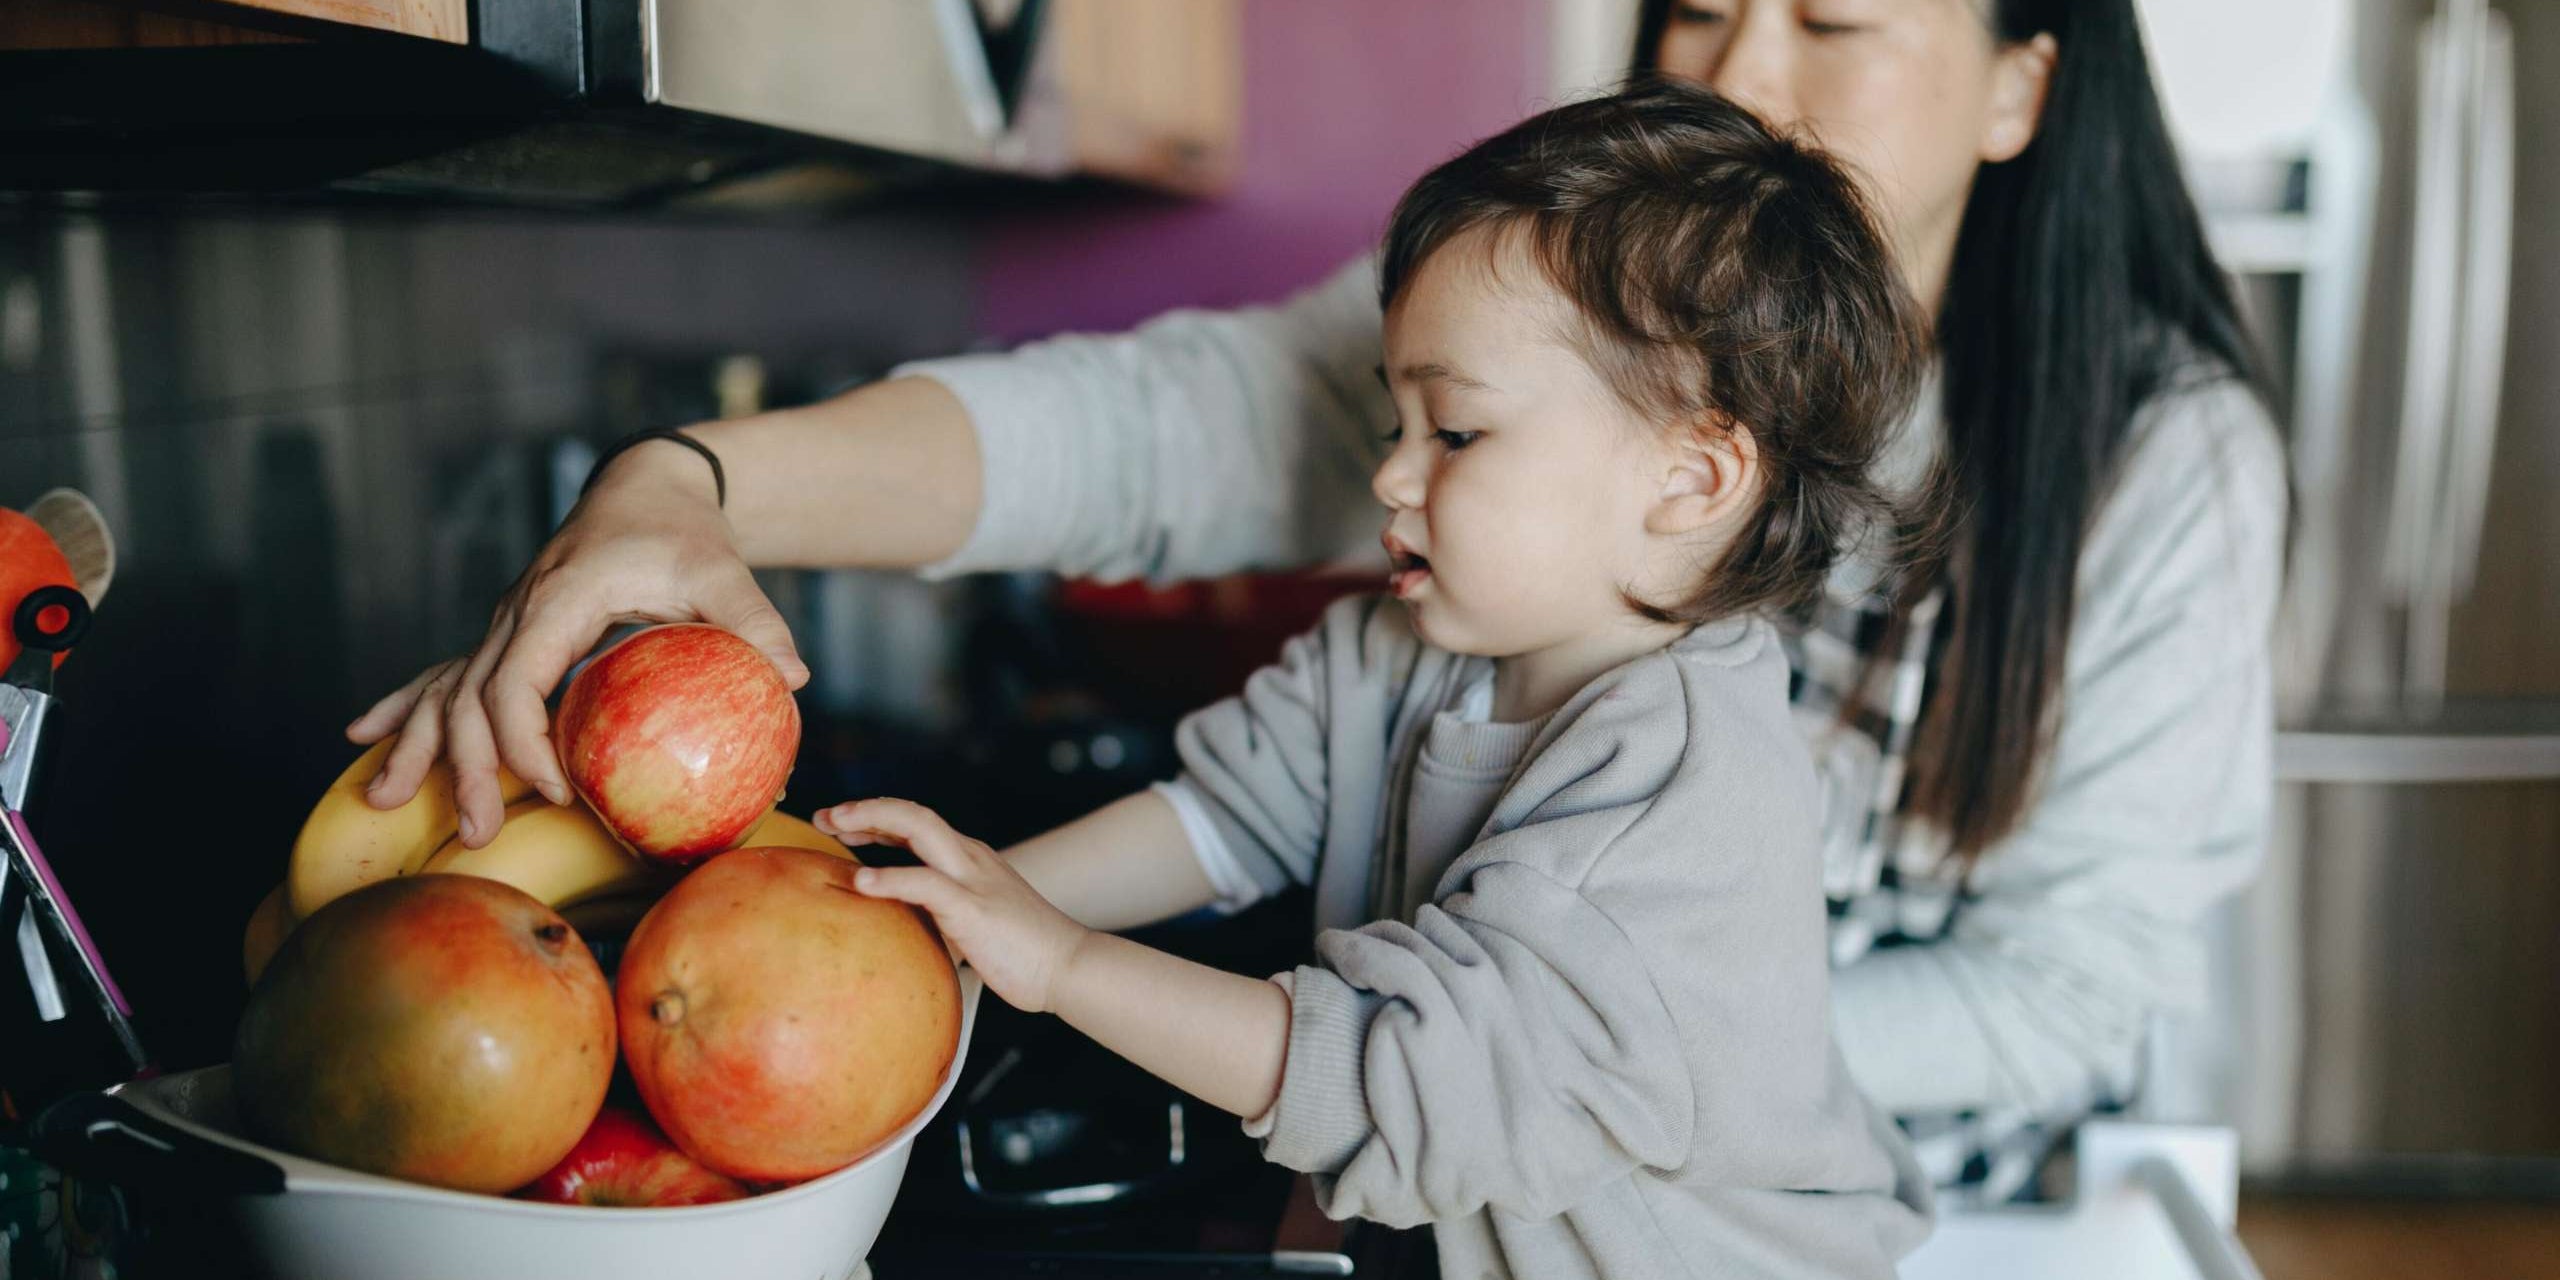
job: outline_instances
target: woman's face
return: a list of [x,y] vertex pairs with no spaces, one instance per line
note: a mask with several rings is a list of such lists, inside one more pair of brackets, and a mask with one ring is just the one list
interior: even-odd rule
[[1979,164],[2011,159],[2031,141],[2056,49],[2049,35],[2006,45],[1993,34],[1982,7],[1996,0],[1674,0],[1660,46],[1659,71],[1709,85],[1781,129],[1800,125],[1861,175],[1918,297],[1932,308],[1943,285],[1971,181]]

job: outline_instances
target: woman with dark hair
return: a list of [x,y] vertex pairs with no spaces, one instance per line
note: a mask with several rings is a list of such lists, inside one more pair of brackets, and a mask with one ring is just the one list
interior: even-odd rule
[[[2156,102],[2132,0],[1647,0],[1637,67],[1711,85],[1781,128],[1802,130],[1861,176],[1910,291],[1935,319],[1936,379],[1875,469],[1888,490],[1944,485],[1958,516],[1921,564],[1843,564],[1791,644],[1796,714],[1822,766],[1835,1030],[1855,1079],[1910,1132],[1933,1177],[1997,1196],[2016,1190],[2061,1128],[2132,1094],[2148,1023],[2202,998],[2201,915],[2255,871],[2272,793],[2268,633],[2278,591],[2285,494],[2282,457],[2225,282],[2208,251]],[[621,454],[512,590],[476,653],[431,669],[352,725],[357,741],[402,738],[371,799],[398,803],[440,753],[456,764],[466,842],[495,834],[498,762],[565,801],[541,699],[614,620],[702,618],[737,630],[805,680],[784,624],[750,579],[748,565],[908,566],[939,574],[1014,568],[1164,579],[1326,561],[1375,537],[1367,487],[1394,412],[1376,376],[1381,323],[1371,262],[1280,306],[1232,313],[1174,313],[1126,335],[1060,337],[1004,355],[929,362],[824,404],[711,425]],[[1029,849],[1015,859],[1028,879],[1083,924],[1119,929],[1255,892],[1230,869],[1190,858],[1067,873]]]

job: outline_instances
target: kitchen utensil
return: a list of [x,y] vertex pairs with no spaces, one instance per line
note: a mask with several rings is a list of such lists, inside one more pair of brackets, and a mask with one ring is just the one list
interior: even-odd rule
[[80,960],[80,975],[104,1020],[137,1073],[150,1065],[132,1024],[132,1008],[106,968],[105,961],[45,857],[23,815],[48,712],[55,656],[70,649],[85,633],[90,617],[88,600],[79,590],[49,585],[31,592],[11,611],[10,627],[22,650],[0,679],[0,880],[15,878],[26,907],[16,924],[18,950],[42,1019],[55,1022],[68,1014],[41,930],[47,929]]
[[23,512],[53,540],[70,568],[80,591],[93,610],[102,602],[112,582],[116,561],[116,545],[102,513],[86,495],[68,488],[56,488],[42,495]]
[[896,1195],[916,1134],[948,1099],[965,1057],[982,985],[974,972],[962,970],[960,1051],[933,1101],[879,1150],[842,1170],[779,1191],[721,1204],[665,1208],[599,1208],[547,1204],[445,1190],[349,1170],[266,1147],[241,1136],[226,1065],[182,1073],[63,1100],[41,1114],[32,1129],[37,1154],[74,1174],[110,1180],[139,1194],[220,1203],[223,1217],[245,1243],[256,1273],[280,1280],[453,1280],[558,1280],[565,1276],[613,1276],[620,1280],[747,1275],[850,1280],[857,1275]]

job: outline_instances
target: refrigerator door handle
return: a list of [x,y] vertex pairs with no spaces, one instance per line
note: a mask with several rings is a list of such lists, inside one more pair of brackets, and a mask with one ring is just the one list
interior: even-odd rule
[[2478,28],[2471,102],[2472,163],[2463,283],[2464,303],[2454,399],[2456,435],[2451,465],[2448,572],[2457,595],[2467,595],[2475,579],[2493,467],[2507,333],[2514,203],[2515,96],[2513,36],[2505,15],[2491,10]]
[[2458,310],[2461,91],[2465,80],[2460,32],[2469,13],[2484,0],[2450,0],[2421,28],[2415,184],[2399,445],[2392,481],[2384,567],[2385,584],[2397,601],[2415,606],[2434,558],[2431,538],[2439,526],[2448,392]]
[[2449,668],[2451,611],[2474,581],[2494,455],[2507,319],[2514,190],[2513,43],[2504,19],[2481,0],[2445,0],[2423,29],[2405,377],[2385,550],[2384,584],[2388,597],[2406,609],[2401,691],[2427,705],[2443,698]]

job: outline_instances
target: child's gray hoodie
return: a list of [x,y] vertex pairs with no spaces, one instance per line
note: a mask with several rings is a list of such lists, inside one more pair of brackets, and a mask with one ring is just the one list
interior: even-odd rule
[[1481,718],[1490,661],[1431,649],[1393,599],[1344,600],[1234,697],[1186,718],[1177,735],[1186,773],[1167,789],[1214,873],[1251,875],[1265,891],[1311,881],[1317,896],[1319,964],[1282,977],[1294,1000],[1285,1079],[1271,1112],[1248,1122],[1272,1161],[1314,1174],[1325,1211],[1399,1226],[1432,1223],[1448,1277],[1883,1277],[1927,1232],[1926,1191],[1896,1131],[1853,1087],[1831,1036],[1815,771],[1788,704],[1788,667],[1771,626],[1757,619],[1722,620],[1600,676],[1545,719],[1510,725]]

